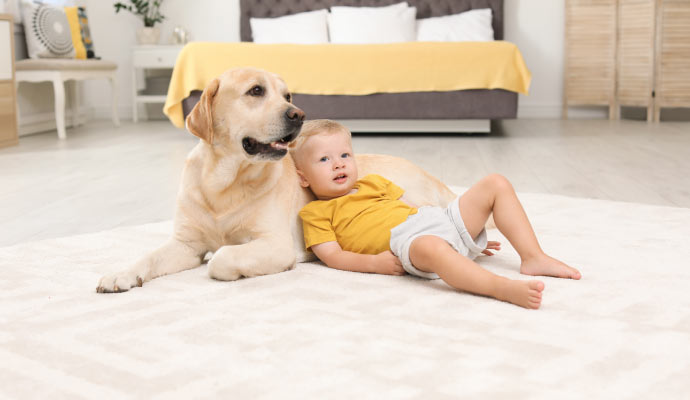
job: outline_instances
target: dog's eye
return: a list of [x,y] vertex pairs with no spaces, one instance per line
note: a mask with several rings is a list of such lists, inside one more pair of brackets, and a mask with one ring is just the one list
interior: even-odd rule
[[256,85],[257,86],[253,86],[247,93],[248,95],[255,96],[263,96],[264,94],[264,89],[262,86]]
[[289,93],[285,95],[285,97],[286,101],[291,102],[291,93],[290,95]]

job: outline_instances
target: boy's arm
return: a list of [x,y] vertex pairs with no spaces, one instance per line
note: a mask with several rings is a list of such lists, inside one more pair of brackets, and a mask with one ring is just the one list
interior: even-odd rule
[[360,254],[342,250],[341,246],[336,241],[332,241],[310,246],[315,255],[329,267],[337,269],[356,272],[373,273],[395,275],[403,275],[405,272],[398,258],[389,251],[374,255]]

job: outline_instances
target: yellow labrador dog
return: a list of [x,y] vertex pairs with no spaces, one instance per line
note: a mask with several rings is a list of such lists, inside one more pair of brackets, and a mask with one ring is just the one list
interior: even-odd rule
[[[284,81],[276,75],[257,69],[246,68],[230,70],[210,82],[204,90],[200,99],[186,120],[187,130],[201,139],[188,156],[179,191],[172,235],[166,243],[125,270],[101,278],[96,290],[102,293],[123,292],[155,278],[200,266],[208,252],[214,252],[208,263],[208,275],[219,280],[230,280],[280,272],[290,269],[298,262],[314,259],[304,249],[301,224],[297,212],[313,198],[309,191],[300,187],[291,157],[287,157],[289,144],[298,136],[305,116],[302,110],[291,103],[291,96]],[[357,161],[361,175],[377,173],[394,181],[405,190],[411,201],[421,205],[447,205],[454,197],[453,193],[443,184],[411,163],[399,158],[375,155],[359,155]]]

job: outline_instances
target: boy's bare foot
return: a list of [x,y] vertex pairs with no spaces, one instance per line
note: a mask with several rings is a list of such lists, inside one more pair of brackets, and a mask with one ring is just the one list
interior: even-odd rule
[[520,269],[521,274],[531,275],[548,276],[563,278],[568,278],[578,280],[582,277],[580,273],[577,269],[571,267],[560,261],[545,254],[531,258],[522,262]]
[[504,282],[505,286],[503,286],[497,298],[528,309],[537,309],[540,307],[542,298],[542,292],[544,289],[544,283],[540,281],[523,281],[506,279]]

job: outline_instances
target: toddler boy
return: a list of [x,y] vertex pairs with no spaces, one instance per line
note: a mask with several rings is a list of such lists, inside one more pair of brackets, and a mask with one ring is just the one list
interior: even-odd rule
[[484,226],[492,212],[497,227],[511,243],[521,257],[520,272],[527,275],[543,275],[575,279],[581,279],[579,271],[545,254],[540,247],[533,230],[511,184],[503,176],[492,174],[482,179],[444,209],[439,207],[416,207],[406,199],[400,187],[378,175],[369,175],[359,179],[349,131],[338,123],[328,120],[313,120],[304,124],[297,147],[292,154],[302,186],[310,188],[318,200],[309,203],[299,213],[303,223],[305,243],[326,266],[343,270],[398,275],[406,273],[429,279],[440,278],[454,288],[494,298],[532,309],[540,308],[544,284],[539,280],[512,280],[492,273],[473,261],[481,253],[492,255],[491,250],[500,250],[500,243],[487,241]]

